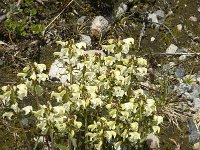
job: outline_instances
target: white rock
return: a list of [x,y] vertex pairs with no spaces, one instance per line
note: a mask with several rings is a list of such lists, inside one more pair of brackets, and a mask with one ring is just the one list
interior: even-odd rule
[[66,67],[65,69],[63,62],[61,60],[57,59],[56,59],[51,66],[49,72],[49,78],[52,79],[56,79],[60,80],[61,83],[65,83],[68,79],[69,81],[69,76],[63,75],[66,71]]
[[178,31],[181,31],[183,27],[182,24],[178,24],[177,27]]
[[154,23],[158,23],[157,15],[154,13],[150,14],[148,14],[148,20],[150,20]]
[[[67,72],[66,71],[69,69],[63,64],[65,63],[61,61],[63,60],[56,59],[52,64],[49,71],[49,75],[48,73],[50,79],[56,79],[62,83],[66,85],[68,82],[69,84],[70,79],[70,75],[65,73]],[[84,54],[94,54],[92,55],[98,54],[102,54],[100,55],[105,56],[105,53],[103,51],[99,50],[89,50],[84,52],[86,53]],[[73,70],[73,74],[72,72],[73,75],[78,75],[76,74],[80,71],[78,70]]]
[[96,16],[92,22],[91,28],[91,32],[96,31],[101,35],[105,33],[108,29],[108,25],[109,25],[107,20],[102,16]]
[[172,44],[167,48],[166,53],[168,54],[172,54],[176,53],[176,52],[178,48],[176,45]]
[[200,12],[200,6],[198,9],[198,12]]

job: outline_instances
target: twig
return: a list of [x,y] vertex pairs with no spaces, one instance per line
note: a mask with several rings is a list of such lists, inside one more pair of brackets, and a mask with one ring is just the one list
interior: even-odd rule
[[71,0],[62,10],[50,23],[46,26],[44,30],[43,35],[43,37],[48,27],[61,15],[66,9],[74,0]]
[[177,42],[177,41],[172,32],[168,26],[164,24],[160,24],[162,25],[166,28],[171,35],[173,39],[175,42],[176,44]]
[[175,43],[177,43],[177,41],[173,34],[171,30],[168,26],[163,23],[153,22],[148,22],[151,23],[163,26],[165,28],[166,28],[171,35]]

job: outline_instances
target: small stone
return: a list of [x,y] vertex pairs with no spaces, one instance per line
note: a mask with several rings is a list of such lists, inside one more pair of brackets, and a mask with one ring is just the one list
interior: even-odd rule
[[4,64],[4,61],[0,59],[0,66]]
[[194,122],[193,118],[189,118],[188,121],[189,135],[189,143],[194,144],[198,142],[199,142],[200,138],[199,130],[197,126]]
[[[162,19],[165,17],[165,14],[163,10],[158,10],[154,12],[158,17],[160,17],[161,20]],[[159,19],[159,18],[158,18],[158,19]]]
[[21,120],[21,122],[24,128],[28,128],[29,124],[29,122],[27,118],[25,118]]
[[178,31],[181,31],[183,27],[181,24],[178,24],[177,27]]
[[128,7],[126,4],[122,3],[121,3],[116,12],[116,18],[121,16],[127,11]]
[[80,40],[81,42],[85,42],[87,46],[91,46],[91,37],[83,34],[80,34]]
[[86,18],[86,16],[81,16],[77,21],[77,25],[82,25],[84,22]]
[[185,70],[182,68],[176,68],[175,71],[175,76],[179,78],[183,78],[185,74]]
[[193,16],[192,16],[188,19],[193,22],[197,22],[197,17]]
[[179,53],[188,53],[188,49],[183,47],[181,48],[180,48],[176,51]]
[[148,14],[148,20],[149,20],[153,23],[158,23],[157,15],[154,13],[150,14]]
[[193,145],[193,150],[199,150],[200,146],[200,142],[198,142]]
[[146,145],[147,145],[149,149],[157,149],[161,146],[159,146],[160,141],[159,141],[158,137],[151,133],[151,134],[148,135],[146,139]]
[[198,12],[200,12],[200,6],[198,9]]
[[93,35],[97,34],[101,35],[105,33],[108,29],[109,24],[107,20],[102,16],[96,16],[92,22],[91,29],[91,31]]
[[170,68],[174,67],[176,65],[175,62],[169,62],[169,64]]
[[180,61],[182,61],[186,59],[188,57],[185,55],[181,55],[179,58]]
[[193,101],[194,108],[198,110],[200,109],[200,98],[194,98]]
[[176,45],[172,44],[167,48],[166,53],[168,54],[172,54],[176,53],[176,52],[178,48]]
[[155,37],[151,37],[151,42],[155,41]]

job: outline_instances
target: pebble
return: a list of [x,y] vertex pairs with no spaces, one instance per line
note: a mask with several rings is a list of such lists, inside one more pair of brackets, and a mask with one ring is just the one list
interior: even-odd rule
[[176,45],[172,44],[167,48],[166,53],[168,54],[172,54],[176,53],[176,52],[178,48]]
[[102,16],[96,16],[92,22],[91,28],[91,32],[93,33],[97,33],[96,32],[100,35],[104,34],[108,29],[109,25],[108,20],[107,20]]
[[151,37],[151,42],[155,41],[155,37]]
[[80,16],[82,17],[78,18],[77,23],[77,25],[82,25],[84,22],[86,18],[86,16]]
[[127,11],[128,7],[125,3],[121,3],[116,12],[116,18],[121,16]]
[[85,42],[87,46],[91,46],[91,37],[87,35],[81,34],[80,35],[80,40],[81,42]]
[[180,61],[182,61],[186,59],[188,57],[185,55],[181,55],[179,58]]
[[194,122],[193,118],[189,118],[188,121],[189,135],[189,141],[191,144],[195,144],[195,143],[199,142],[200,136],[199,129],[198,129],[196,124]]
[[177,27],[178,31],[181,31],[183,27],[182,24],[178,24]]
[[4,61],[0,59],[0,66],[4,64]]
[[193,22],[197,22],[197,17],[193,16],[192,16],[188,19]]
[[183,68],[179,67],[181,68],[176,68],[175,71],[175,76],[178,78],[183,78],[185,76],[185,72],[184,68]]
[[159,144],[160,142],[157,136],[151,133],[151,134],[148,135],[146,139],[146,143],[149,149],[158,149],[160,147]]
[[158,24],[162,24],[164,22],[165,14],[163,10],[158,10],[152,13],[149,13],[148,16],[148,20],[150,20],[153,24],[154,22],[157,29],[160,25]]

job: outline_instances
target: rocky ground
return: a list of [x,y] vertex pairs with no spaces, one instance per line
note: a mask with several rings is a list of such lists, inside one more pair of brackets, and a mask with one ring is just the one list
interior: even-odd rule
[[[75,41],[86,41],[89,50],[98,50],[105,41],[110,38],[122,38],[133,37],[135,40],[135,50],[131,53],[146,57],[150,63],[149,67],[153,70],[153,75],[152,80],[160,75],[159,70],[166,70],[167,74],[177,77],[181,80],[188,75],[193,75],[193,84],[180,83],[175,80],[171,85],[171,89],[178,90],[179,97],[186,99],[197,109],[200,107],[199,91],[199,79],[198,75],[199,67],[200,31],[200,2],[197,0],[180,0],[121,0],[113,1],[99,0],[95,1],[89,0],[59,0],[55,2],[54,0],[38,0],[34,1],[32,7],[37,8],[37,13],[33,17],[29,18],[28,27],[31,23],[44,25],[44,31],[40,34],[34,34],[29,28],[25,28],[26,35],[22,35],[16,28],[10,32],[5,26],[5,20],[1,20],[2,16],[10,12],[13,2],[10,0],[3,0],[0,3],[0,85],[17,82],[15,78],[16,74],[26,63],[35,61],[47,64],[48,69],[54,61],[53,52],[60,50],[55,43],[56,40],[64,40],[75,39]],[[161,134],[161,149],[177,149],[186,150],[191,149],[188,139],[188,131],[187,124],[180,126],[182,130],[178,130],[173,125],[169,127],[162,127],[165,129]],[[13,18],[18,21],[22,20],[26,15],[20,17],[19,13],[14,13]],[[5,136],[4,132],[0,137]],[[197,134],[197,139],[199,138],[199,134]]]

